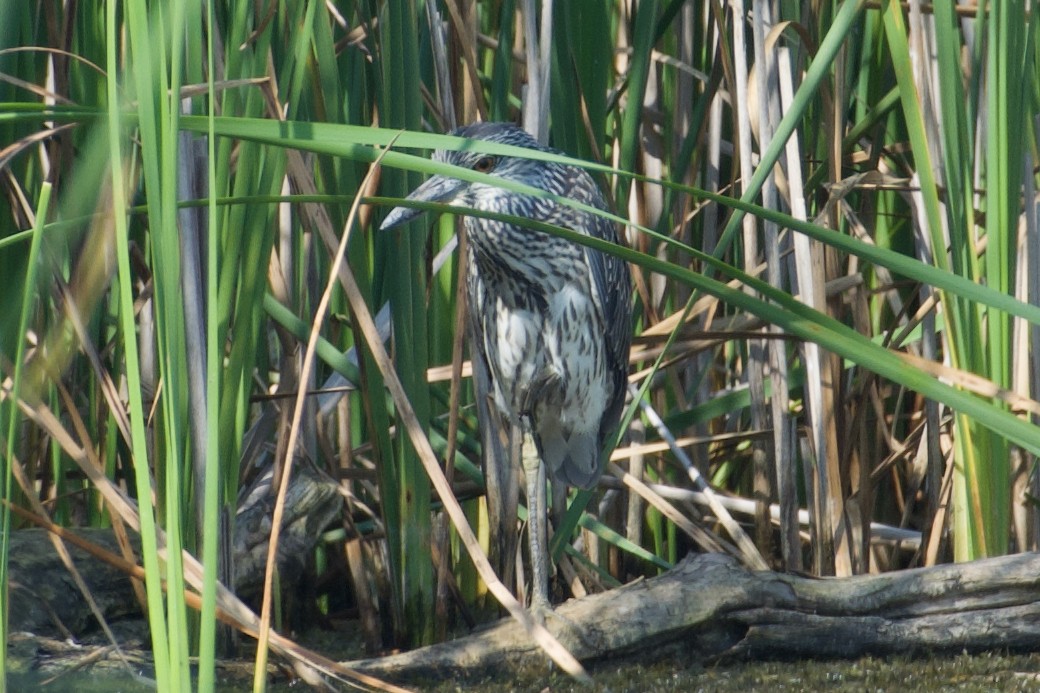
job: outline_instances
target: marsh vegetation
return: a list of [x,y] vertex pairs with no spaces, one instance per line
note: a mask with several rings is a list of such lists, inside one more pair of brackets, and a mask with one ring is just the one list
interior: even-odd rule
[[[426,157],[432,148],[462,146],[437,134],[476,119],[521,122],[595,177],[626,226],[616,253],[634,273],[632,386],[624,430],[598,490],[575,494],[553,542],[560,600],[665,572],[690,551],[729,552],[747,566],[839,577],[1036,550],[1040,535],[1035,455],[1040,454],[1040,273],[1036,151],[1040,88],[1035,7],[1028,3],[758,2],[459,0],[288,0],[269,2],[106,0],[100,3],[4,1],[0,48],[0,327],[1,585],[7,589],[8,537],[26,525],[111,527],[148,623],[155,679],[163,691],[213,688],[228,629],[258,642],[255,670],[265,673],[269,651],[311,673],[350,675],[287,636],[302,623],[335,625],[350,617],[369,653],[430,643],[501,613],[461,536],[461,516],[487,546],[487,517],[452,214],[428,215],[404,231],[375,232],[386,211],[438,166]],[[304,466],[336,489],[338,508],[290,576],[270,555],[248,604],[224,589],[234,581],[226,551],[245,489],[268,502],[277,536],[291,482]]]

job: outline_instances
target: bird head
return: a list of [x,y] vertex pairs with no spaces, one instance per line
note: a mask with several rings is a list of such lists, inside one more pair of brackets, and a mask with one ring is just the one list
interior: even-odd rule
[[[451,164],[506,179],[546,189],[546,167],[555,168],[553,164],[521,158],[494,155],[468,150],[436,150],[432,157],[434,161]],[[485,184],[468,182],[440,174],[433,176],[407,196],[407,200],[472,206],[475,192],[493,188]],[[453,130],[450,135],[501,144],[517,146],[540,151],[551,151],[541,145],[525,131],[515,125],[504,123],[476,123]],[[380,228],[389,229],[411,220],[420,215],[424,210],[405,207],[395,207],[385,219]]]

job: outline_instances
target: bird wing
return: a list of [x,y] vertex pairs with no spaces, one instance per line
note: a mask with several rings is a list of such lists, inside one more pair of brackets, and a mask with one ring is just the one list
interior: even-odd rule
[[[617,257],[585,246],[584,253],[590,274],[593,297],[603,317],[608,372],[612,378],[613,396],[604,414],[600,432],[600,445],[613,432],[617,425],[625,399],[629,352],[631,340],[631,279],[627,262]],[[618,228],[613,221],[597,215],[557,204],[554,223],[614,243],[619,243]],[[574,179],[567,187],[576,201],[604,210],[608,208],[598,186],[588,173],[581,169],[571,168],[568,172]]]
[[[600,443],[604,443],[607,436],[612,435],[618,423],[625,400],[631,333],[631,282],[629,270],[625,261],[615,256],[585,247],[585,254],[590,270],[594,294],[599,301],[604,318],[607,370],[612,380],[613,395],[604,415],[600,431]],[[617,229],[613,222],[595,215],[591,227],[598,237],[618,243]]]

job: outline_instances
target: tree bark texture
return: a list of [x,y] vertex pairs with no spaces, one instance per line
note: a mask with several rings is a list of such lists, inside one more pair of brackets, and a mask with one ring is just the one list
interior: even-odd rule
[[[1023,554],[968,563],[845,578],[816,578],[747,569],[723,554],[704,554],[690,557],[664,575],[560,605],[546,625],[581,660],[588,663],[631,656],[646,660],[677,652],[690,661],[718,658],[836,657],[993,649],[1034,649],[1040,646],[1040,554]],[[394,680],[464,675],[509,666],[547,666],[544,656],[513,621],[503,621],[487,630],[449,642],[398,655],[349,663],[352,668]]]
[[[968,563],[845,578],[820,578],[745,569],[734,558],[721,554],[691,555],[668,573],[558,606],[545,623],[575,656],[587,663],[631,657],[646,661],[678,655],[690,662],[715,658],[854,657],[870,654],[1040,648],[1040,554],[1029,553]],[[49,634],[58,620],[73,635],[88,627],[92,616],[42,530],[21,530],[13,533],[10,555],[10,630]],[[547,667],[547,659],[515,622],[507,619],[473,634],[448,642],[393,656],[347,663],[352,668],[390,680],[426,680],[438,676],[468,676],[508,667]],[[127,576],[69,545],[71,554],[107,618],[133,615],[136,605]],[[89,530],[89,539],[115,553],[115,542],[106,530]],[[261,541],[260,522],[243,521],[239,531]],[[303,522],[295,527],[313,537],[314,526]],[[243,585],[253,581],[247,576],[240,576]]]
[[[38,635],[79,636],[92,627],[95,620],[85,599],[55,550],[47,531],[42,529],[24,529],[11,532],[9,550],[9,630],[30,632]],[[278,552],[278,565],[283,585],[292,585],[298,580],[322,532],[343,508],[335,482],[302,467],[293,477],[287,493]],[[240,597],[247,598],[258,593],[263,584],[274,498],[263,488],[265,477],[243,497],[236,515],[232,544],[235,579],[234,590]],[[141,610],[125,573],[68,542],[67,547],[74,563],[107,621],[140,615]],[[111,529],[75,528],[72,532],[112,554],[119,555],[119,549]],[[130,533],[134,552],[139,555],[139,538]]]

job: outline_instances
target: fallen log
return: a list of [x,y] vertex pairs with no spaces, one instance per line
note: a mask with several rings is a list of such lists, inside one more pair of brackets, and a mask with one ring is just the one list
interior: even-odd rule
[[[965,563],[846,578],[817,578],[746,569],[725,554],[692,555],[666,574],[558,606],[546,625],[576,657],[587,663],[629,657],[652,660],[681,651],[688,662],[723,657],[853,657],[874,654],[1040,648],[1040,555],[1032,553]],[[527,669],[548,666],[543,654],[513,621],[503,621],[488,629],[456,640],[392,656],[346,663],[354,669],[396,681],[478,675],[507,666]]]
[[[9,539],[9,630],[64,637],[79,637],[96,625],[94,615],[53,546],[45,529],[21,529],[11,533]],[[298,580],[323,529],[341,512],[342,502],[335,482],[302,464],[290,481],[278,550],[278,565],[283,584],[290,585]],[[236,516],[231,548],[235,579],[233,587],[237,595],[247,599],[257,594],[262,586],[267,556],[274,497],[268,492],[270,477],[269,473],[260,477],[242,496]],[[134,598],[130,580],[126,573],[95,558],[82,549],[70,544],[68,548],[73,561],[107,621],[142,615],[140,606]],[[119,549],[111,529],[103,528],[76,528],[71,531],[109,553],[119,555]],[[131,545],[135,555],[140,553],[139,538],[131,533]]]
[[[587,663],[633,656],[646,661],[680,653],[688,662],[723,657],[853,657],[874,654],[1000,649],[1040,650],[1040,555],[1031,553],[974,562],[839,579],[750,571],[725,554],[693,555],[666,574],[558,606],[546,624],[571,652]],[[543,654],[512,620],[507,620],[458,640],[389,657],[351,662],[349,667],[385,678],[406,680],[475,675],[509,666],[516,668],[547,667]],[[11,534],[10,629],[48,632],[59,622],[74,634],[87,626],[90,617],[77,590],[64,579],[65,572],[42,532],[23,530]],[[127,577],[107,568],[71,548],[74,557],[107,617],[118,617],[135,607]],[[263,563],[242,558],[264,553],[264,503],[255,506],[256,519],[240,516],[236,536],[248,538],[235,551],[244,566]],[[302,537],[315,538],[314,526],[305,514],[286,519]],[[114,543],[104,530],[94,530],[90,539],[114,552]],[[329,511],[335,494],[314,493],[315,505]],[[240,587],[250,584],[251,570],[238,575]]]

